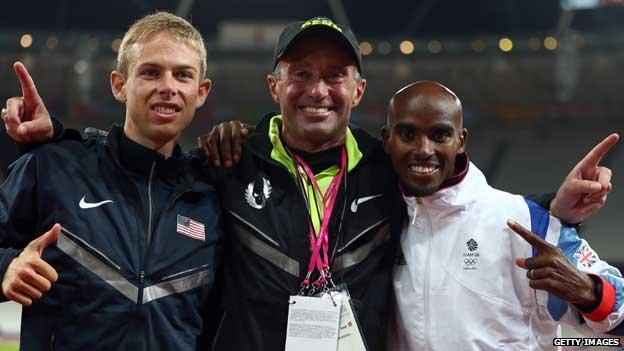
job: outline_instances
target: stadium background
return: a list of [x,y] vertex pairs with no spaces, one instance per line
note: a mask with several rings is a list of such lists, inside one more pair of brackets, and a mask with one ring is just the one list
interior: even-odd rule
[[[410,82],[424,79],[440,81],[456,92],[463,101],[465,123],[470,131],[468,146],[470,157],[483,169],[492,185],[516,193],[534,193],[554,191],[571,168],[591,147],[610,132],[624,133],[624,74],[624,8],[621,0],[481,0],[461,1],[439,0],[396,0],[374,1],[349,0],[303,1],[274,0],[252,1],[135,0],[129,1],[25,0],[4,4],[0,17],[0,96],[2,100],[20,94],[19,85],[12,70],[12,62],[20,59],[28,67],[49,110],[67,126],[80,129],[90,126],[106,129],[114,122],[122,123],[124,110],[111,96],[108,79],[122,35],[133,20],[156,10],[167,10],[188,18],[203,33],[208,49],[208,76],[213,82],[213,89],[206,104],[198,112],[183,141],[186,148],[192,147],[197,136],[208,131],[213,124],[223,120],[236,119],[252,122],[276,108],[267,91],[265,78],[271,67],[271,50],[277,36],[286,23],[319,15],[331,17],[340,24],[349,24],[359,38],[364,56],[364,74],[368,84],[362,104],[353,112],[352,122],[376,134],[385,120],[386,103],[395,91]],[[624,147],[621,141],[602,163],[614,170],[613,189],[605,209],[583,225],[583,232],[603,258],[624,269],[624,220]],[[10,302],[0,305],[0,345],[15,342],[19,327],[19,308]],[[4,178],[8,164],[16,157],[15,148],[1,131],[0,136],[0,179]]]

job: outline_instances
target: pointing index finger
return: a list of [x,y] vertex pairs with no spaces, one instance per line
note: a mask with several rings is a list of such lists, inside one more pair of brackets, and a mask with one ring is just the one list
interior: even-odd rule
[[583,166],[587,166],[594,167],[598,165],[601,160],[619,140],[619,136],[617,133],[613,133],[605,138],[598,144],[581,160],[579,164]]
[[552,245],[535,234],[518,223],[508,218],[507,224],[511,229],[519,235],[533,247],[537,249],[540,252],[551,249]]
[[14,63],[14,70],[19,80],[22,90],[23,97],[27,100],[32,99],[40,99],[35,85],[33,80],[25,66],[19,61]]

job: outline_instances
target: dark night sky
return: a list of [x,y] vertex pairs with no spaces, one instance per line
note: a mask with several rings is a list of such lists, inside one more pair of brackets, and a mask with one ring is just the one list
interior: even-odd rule
[[[452,36],[466,36],[480,34],[523,34],[552,32],[556,27],[560,11],[559,0],[471,0],[467,1],[431,0],[390,0],[376,1],[342,0],[354,31],[361,37],[390,36],[402,36],[423,37],[435,35]],[[0,29],[40,29],[58,32],[79,30],[96,32],[100,31],[123,32],[132,21],[156,9],[174,11],[179,1],[169,0],[118,0],[102,1],[58,0],[54,1],[40,0],[34,1],[25,0],[6,2],[0,14]],[[278,21],[300,20],[318,15],[332,16],[327,0],[264,0],[260,1],[240,0],[196,0],[191,11],[192,22],[207,36],[215,35],[217,23],[227,19]],[[597,9],[577,11],[572,27],[584,31],[624,30],[624,7],[609,7]]]

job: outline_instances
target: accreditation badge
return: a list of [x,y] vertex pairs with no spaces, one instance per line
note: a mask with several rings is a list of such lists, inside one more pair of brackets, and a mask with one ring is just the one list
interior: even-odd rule
[[342,304],[342,300],[340,295],[334,296],[329,295],[324,297],[304,296],[299,295],[290,297],[285,351],[305,351],[336,350],[338,341],[338,330]]
[[342,301],[342,305],[340,314],[338,336],[337,351],[366,351],[367,349],[359,327],[359,325],[347,287],[345,284],[341,284],[321,295],[324,296],[331,293],[335,299],[338,295]]

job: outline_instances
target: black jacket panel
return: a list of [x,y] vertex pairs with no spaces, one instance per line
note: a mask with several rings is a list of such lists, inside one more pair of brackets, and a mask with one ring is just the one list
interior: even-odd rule
[[[291,175],[283,166],[270,158],[272,146],[268,138],[269,116],[263,120],[252,135],[245,141],[243,155],[239,164],[230,170],[222,170],[218,183],[224,209],[224,221],[229,240],[228,251],[224,258],[225,280],[225,314],[215,342],[217,350],[284,350],[289,296],[297,294],[307,270],[310,254],[308,235],[308,218],[305,202]],[[331,264],[334,283],[347,283],[363,332],[370,350],[382,350],[385,338],[388,303],[396,241],[396,236],[391,235],[391,215],[400,202],[394,174],[380,143],[363,132],[355,130],[354,135],[364,156],[342,183],[330,224],[330,252],[333,256]],[[373,198],[358,203],[358,199]]]

